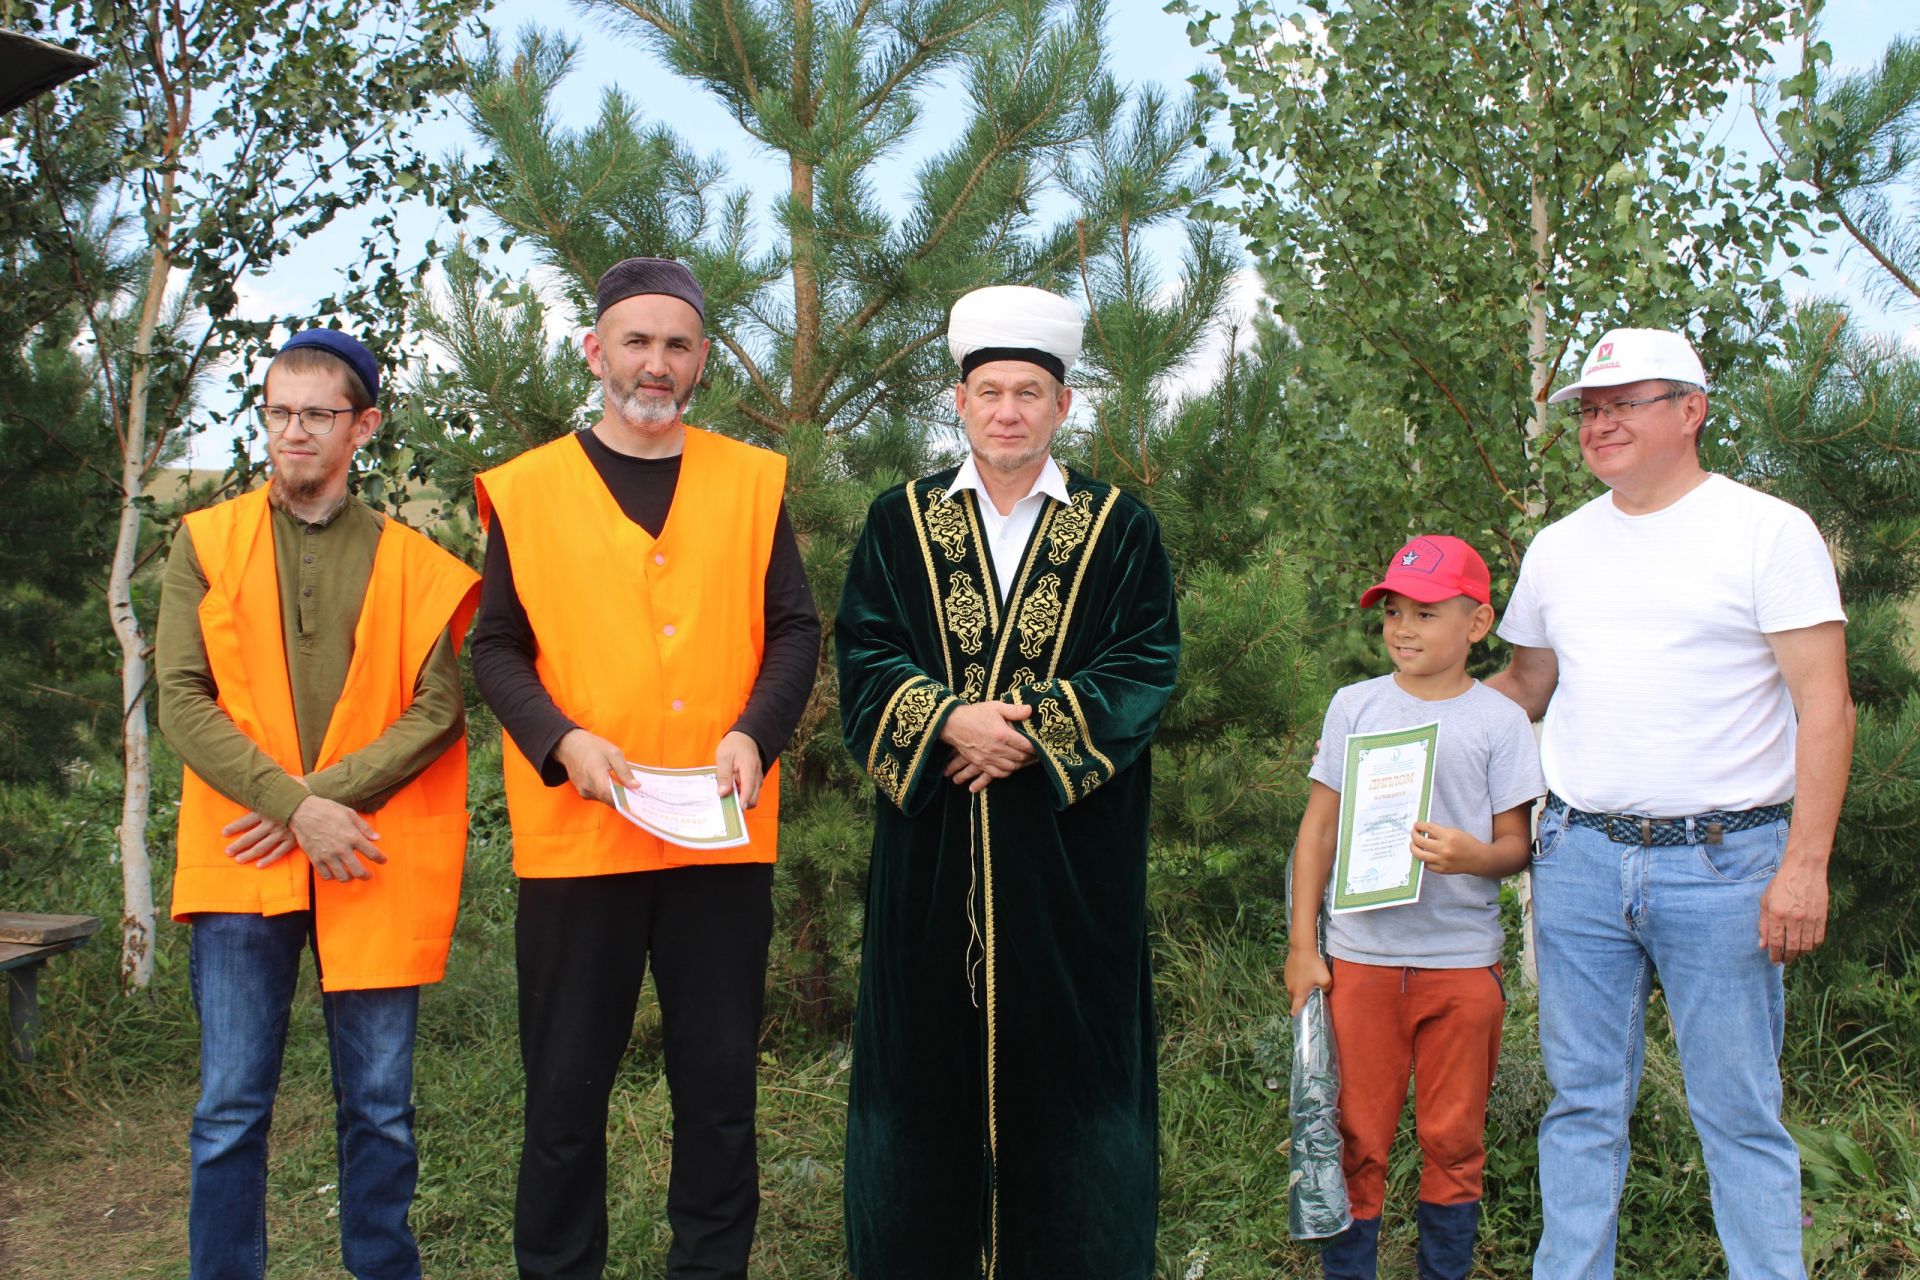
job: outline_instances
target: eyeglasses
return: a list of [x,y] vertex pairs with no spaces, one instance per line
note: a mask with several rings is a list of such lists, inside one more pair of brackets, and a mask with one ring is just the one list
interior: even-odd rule
[[1685,391],[1670,391],[1662,395],[1634,400],[1624,400],[1601,404],[1585,404],[1572,407],[1572,415],[1583,425],[1592,426],[1602,419],[1611,422],[1617,422],[1629,416],[1633,411],[1648,405],[1683,397],[1691,392]]
[[258,406],[256,412],[265,430],[276,434],[284,431],[297,416],[302,428],[310,435],[323,435],[332,431],[339,415],[357,413],[352,407],[333,409],[314,407],[301,410],[297,412],[281,406]]

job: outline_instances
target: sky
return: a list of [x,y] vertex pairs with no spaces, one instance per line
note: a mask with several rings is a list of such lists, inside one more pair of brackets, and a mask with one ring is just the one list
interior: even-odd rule
[[[486,20],[509,50],[522,26],[539,25],[579,41],[574,73],[560,90],[556,106],[561,117],[590,122],[606,87],[621,86],[643,118],[668,121],[696,152],[725,158],[728,185],[758,193],[780,191],[788,181],[783,162],[745,136],[717,101],[674,77],[637,36],[610,23],[603,14],[553,0],[500,0]],[[1110,70],[1128,84],[1156,84],[1175,96],[1188,92],[1187,79],[1210,64],[1206,52],[1190,43],[1185,19],[1163,12],[1160,0],[1112,0],[1109,10]],[[243,282],[242,306],[263,314],[296,312],[326,291],[335,264],[349,256],[361,222],[344,219],[263,277]],[[1896,34],[1920,31],[1920,15],[1891,0],[1828,0],[1822,33],[1834,49],[1834,72],[1870,67]],[[1810,280],[1789,279],[1789,295],[1815,294],[1847,301],[1866,324],[1920,349],[1920,315],[1889,313],[1858,287],[1862,264],[1837,237],[1826,254],[1805,257]],[[882,198],[897,190],[903,207],[915,168],[950,141],[964,111],[941,111],[942,101],[962,101],[963,86],[949,80],[928,96],[919,131],[876,169],[874,186]],[[1728,109],[1713,126],[1715,137],[1757,159],[1765,145],[1743,102]],[[448,116],[421,129],[415,139],[437,157],[474,149],[463,123]],[[417,246],[432,238],[450,244],[456,229],[416,208],[402,221]],[[231,436],[216,429],[194,440],[190,456],[196,466],[224,466]],[[1147,248],[1163,258],[1170,277],[1183,241],[1178,227],[1166,226]],[[1183,381],[1208,382],[1225,348],[1219,341],[1188,370]],[[1248,271],[1233,305],[1240,317],[1259,304],[1257,283]],[[762,229],[771,223],[763,201],[755,201]]]

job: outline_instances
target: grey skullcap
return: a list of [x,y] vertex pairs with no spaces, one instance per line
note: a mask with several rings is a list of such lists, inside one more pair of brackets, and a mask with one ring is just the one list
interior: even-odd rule
[[704,324],[704,293],[688,268],[676,260],[652,257],[631,257],[616,263],[601,276],[596,287],[597,318],[613,305],[629,297],[645,294],[660,294],[678,298],[694,308]]

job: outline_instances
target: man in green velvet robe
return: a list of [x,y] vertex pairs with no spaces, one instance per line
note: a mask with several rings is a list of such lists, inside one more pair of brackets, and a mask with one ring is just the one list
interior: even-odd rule
[[1071,302],[1033,288],[998,287],[972,292],[955,305],[948,336],[962,373],[955,400],[971,449],[963,465],[885,492],[874,503],[851,562],[834,629],[845,741],[872,777],[878,793],[852,1072],[844,1191],[850,1266],[860,1280],[1145,1280],[1153,1272],[1158,1196],[1157,1083],[1145,911],[1151,738],[1175,680],[1179,639],[1173,580],[1154,517],[1135,498],[1054,462],[1049,447],[1072,401],[1063,379],[1081,347],[1081,320]]

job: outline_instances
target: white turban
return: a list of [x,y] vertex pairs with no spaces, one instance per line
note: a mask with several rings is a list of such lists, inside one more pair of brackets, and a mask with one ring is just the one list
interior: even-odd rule
[[986,286],[963,295],[951,309],[948,337],[950,351],[961,368],[963,380],[977,365],[997,360],[1020,360],[1039,365],[1063,382],[1082,352],[1083,320],[1074,304],[1061,296],[1027,285]]

